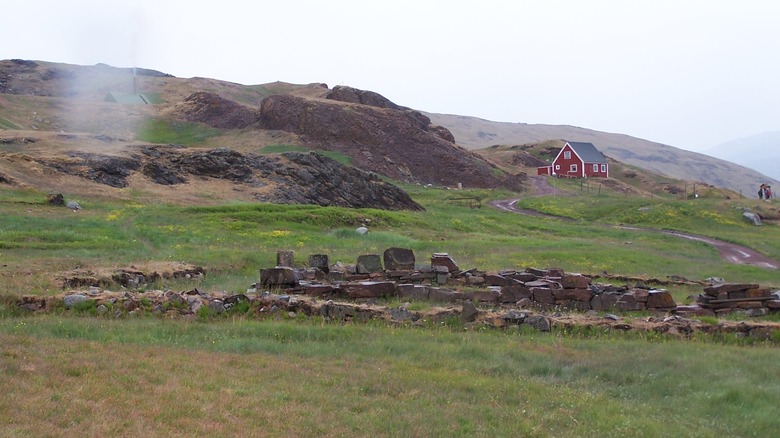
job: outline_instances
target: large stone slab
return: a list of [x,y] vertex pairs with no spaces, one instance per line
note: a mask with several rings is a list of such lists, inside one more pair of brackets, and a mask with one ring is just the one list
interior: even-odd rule
[[294,267],[294,252],[286,250],[281,250],[277,252],[277,261],[276,265],[280,267]]
[[501,288],[500,298],[500,302],[505,303],[515,303],[520,300],[524,298],[531,298],[533,294],[529,288],[524,285],[519,284],[517,285],[505,286]]
[[538,303],[547,304],[554,304],[555,300],[551,289],[547,288],[533,287],[529,289],[532,293],[533,301]]
[[590,305],[592,310],[599,311],[604,311],[609,310],[614,308],[619,298],[619,295],[612,293],[603,293],[594,296],[591,300]]
[[309,265],[311,268],[315,268],[327,274],[330,270],[329,263],[329,259],[328,255],[324,254],[313,254],[308,257]]
[[556,290],[553,290],[552,293],[556,301],[576,301],[585,302],[589,303],[593,297],[593,293],[588,289],[560,289]]
[[705,287],[703,290],[705,294],[712,295],[716,295],[719,293],[726,292],[726,293],[730,292],[741,291],[759,288],[759,284],[747,284],[727,283],[716,285]]
[[348,283],[340,285],[339,289],[341,290],[346,297],[354,299],[365,298],[376,298],[397,296],[397,290],[394,282],[360,282],[358,283]]
[[580,274],[567,274],[562,277],[560,281],[561,285],[566,289],[587,289],[591,282],[589,278],[584,276]]
[[430,288],[429,300],[437,302],[453,302],[465,299],[466,297],[464,293],[457,291],[448,289],[440,288]]
[[296,271],[290,267],[275,267],[271,268],[261,269],[260,276],[260,283],[265,286],[291,287],[299,285],[299,277]]
[[431,258],[431,265],[434,267],[439,266],[446,267],[448,272],[456,272],[460,270],[460,269],[454,260],[446,253],[434,253]]
[[415,270],[415,257],[413,251],[409,249],[393,247],[385,250],[383,256],[385,269],[390,270]]
[[379,255],[373,254],[368,255],[362,255],[358,256],[356,267],[356,273],[361,274],[367,274],[380,272],[384,272],[381,259]]
[[678,307],[672,296],[668,291],[664,290],[651,290],[648,294],[646,306],[647,308],[660,309],[670,309]]
[[399,284],[397,288],[398,293],[401,299],[407,300],[424,301],[429,300],[430,287],[422,285],[410,284]]

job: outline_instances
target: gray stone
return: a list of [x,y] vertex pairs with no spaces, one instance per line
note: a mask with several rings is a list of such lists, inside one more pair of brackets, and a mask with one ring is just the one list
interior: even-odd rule
[[364,235],[368,233],[369,231],[366,227],[360,226],[362,227],[359,227],[355,230],[357,234]]
[[292,268],[294,265],[294,251],[282,250],[277,252],[277,261],[276,265],[279,267],[288,267]]
[[382,262],[380,256],[375,254],[369,255],[360,255],[357,260],[356,267],[356,274],[368,274],[372,273],[383,272]]
[[541,315],[532,315],[534,316],[529,316],[524,319],[523,324],[528,325],[540,331],[546,332],[551,330],[551,324],[550,319],[546,317]]
[[308,259],[310,267],[318,269],[324,273],[328,273],[330,269],[329,268],[329,259],[328,255],[322,254],[313,254],[315,255],[310,255]]
[[399,295],[402,299],[408,299],[420,301],[427,301],[429,297],[430,288],[428,286],[411,284],[399,284],[397,288]]
[[277,267],[273,268],[261,269],[260,283],[263,285],[269,286],[290,287],[297,286],[299,281],[299,277],[296,271],[289,267]]
[[66,308],[70,308],[77,304],[88,300],[89,298],[87,296],[80,294],[74,294],[72,295],[68,295],[63,298],[63,302]]
[[209,302],[208,307],[209,309],[218,314],[219,314],[225,311],[224,301],[218,300],[216,299]]
[[105,314],[108,310],[107,305],[106,307],[103,303],[96,308],[98,314],[101,315]]
[[390,309],[391,319],[395,321],[413,321],[417,319],[415,314],[409,310],[405,307],[401,307],[395,308]]
[[449,254],[445,253],[434,253],[431,258],[431,265],[434,267],[442,267],[446,268],[448,272],[455,272],[460,270],[458,266],[455,261],[451,258]]
[[501,317],[508,324],[520,324],[524,322],[528,317],[527,313],[518,311],[519,310],[511,309]]
[[76,210],[80,210],[81,208],[80,204],[78,202],[74,201],[71,200],[66,203],[66,207],[71,209],[75,211]]
[[743,215],[744,218],[755,225],[758,226],[762,225],[760,216],[754,213],[750,212],[744,212]]
[[478,316],[479,312],[475,305],[469,301],[465,301],[462,306],[461,317],[461,321],[465,323],[474,322]]
[[393,247],[385,250],[383,255],[385,270],[415,270],[415,257],[413,251],[409,249]]

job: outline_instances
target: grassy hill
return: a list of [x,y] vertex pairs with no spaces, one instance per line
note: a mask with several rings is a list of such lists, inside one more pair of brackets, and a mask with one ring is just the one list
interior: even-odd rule
[[549,140],[562,140],[591,142],[605,155],[625,164],[680,180],[698,181],[717,186],[730,189],[747,197],[754,197],[759,185],[764,182],[777,182],[755,170],[703,154],[680,149],[670,146],[622,134],[602,132],[574,126],[495,122],[467,116],[426,113],[434,123],[440,124],[451,131],[460,145],[470,149],[480,149],[495,145],[517,145],[543,142]]

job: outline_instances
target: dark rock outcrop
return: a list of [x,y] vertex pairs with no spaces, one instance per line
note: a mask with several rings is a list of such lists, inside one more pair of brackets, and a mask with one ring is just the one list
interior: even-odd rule
[[210,92],[201,91],[192,94],[175,106],[174,115],[179,119],[187,121],[203,123],[214,128],[227,129],[243,129],[255,122],[256,112],[249,108]]
[[372,174],[342,164],[334,160],[316,153],[289,152],[278,156],[245,155],[230,149],[195,150],[161,146],[157,147],[143,146],[130,158],[78,152],[71,153],[67,159],[41,159],[36,161],[60,172],[85,178],[97,183],[119,188],[127,186],[129,177],[138,171],[154,182],[163,185],[173,185],[185,183],[194,177],[220,179],[255,188],[266,188],[261,192],[257,192],[254,197],[259,201],[287,204],[308,204],[357,208],[372,208],[392,210],[422,210],[421,206],[412,200],[406,192]]
[[[520,190],[520,180],[503,174],[499,169],[476,154],[462,149],[443,137],[451,138],[451,134],[443,132],[443,128],[433,127],[427,117],[417,111],[334,101],[309,99],[286,95],[273,95],[263,100],[260,111],[259,126],[265,129],[280,130],[300,135],[303,141],[320,148],[336,151],[351,157],[355,166],[382,174],[395,179],[426,184],[455,186],[460,183],[467,187],[501,187]],[[344,92],[339,94],[344,101],[353,96],[358,102],[363,95]]]

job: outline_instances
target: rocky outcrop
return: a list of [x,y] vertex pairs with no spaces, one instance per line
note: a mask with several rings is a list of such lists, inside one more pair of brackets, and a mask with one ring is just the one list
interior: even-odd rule
[[346,86],[336,86],[326,94],[325,98],[333,100],[351,103],[355,103],[382,108],[388,108],[396,110],[408,110],[408,108],[399,106],[383,96],[375,92],[371,91],[362,90]]
[[249,108],[210,92],[201,91],[192,94],[175,106],[173,113],[176,118],[184,121],[199,122],[215,128],[226,129],[243,129],[254,123],[256,118],[256,112]]
[[[451,134],[442,128],[432,126],[429,119],[417,111],[367,105],[360,103],[348,104],[336,101],[309,99],[286,95],[273,95],[263,100],[260,111],[259,126],[265,129],[280,130],[297,134],[307,143],[320,148],[336,151],[351,157],[355,166],[382,174],[394,179],[426,184],[454,186],[461,182],[465,187],[504,188],[519,190],[521,181],[517,178],[507,175],[481,157],[453,144]],[[342,99],[360,100],[360,94],[339,92]]]
[[316,153],[289,152],[278,156],[243,154],[233,150],[222,148],[207,150],[199,150],[161,146],[142,146],[130,157],[120,157],[89,153],[72,153],[65,159],[41,158],[38,162],[63,173],[78,176],[100,184],[118,188],[128,187],[131,175],[140,173],[155,183],[163,185],[174,185],[186,183],[195,178],[211,178],[224,180],[258,189],[255,193],[255,199],[265,202],[288,204],[308,204],[357,208],[373,208],[389,210],[422,210],[421,206],[412,200],[406,192],[372,174],[342,164],[334,160]]

